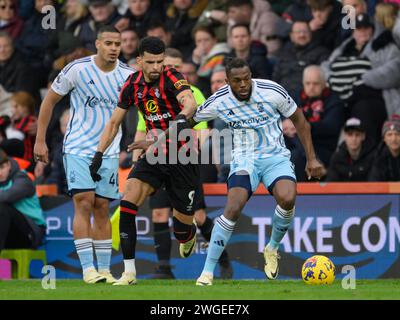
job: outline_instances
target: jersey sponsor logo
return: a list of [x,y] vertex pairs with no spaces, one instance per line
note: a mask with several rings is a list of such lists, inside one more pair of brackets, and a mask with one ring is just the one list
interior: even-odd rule
[[87,98],[85,102],[85,107],[89,107],[93,108],[99,105],[102,103],[104,104],[106,108],[110,108],[113,109],[115,108],[117,104],[117,100],[113,99],[106,98],[102,97],[100,98],[89,96],[87,96]]
[[183,80],[178,80],[178,81],[174,83],[175,88],[178,90],[183,86],[189,86],[189,84],[187,80],[185,79],[181,79]]
[[172,118],[171,114],[168,112],[163,114],[149,115],[145,115],[145,118],[149,121],[155,122],[158,121],[162,121],[160,120],[165,119]]
[[155,100],[150,100],[146,103],[146,107],[145,105],[147,111],[151,113],[157,113],[159,111],[159,107],[158,106],[154,101]]
[[236,121],[231,121],[229,122],[229,126],[235,129],[238,128],[248,125],[255,124],[259,124],[263,122],[265,122],[270,118],[267,116],[262,116],[264,117],[253,118],[244,120]]

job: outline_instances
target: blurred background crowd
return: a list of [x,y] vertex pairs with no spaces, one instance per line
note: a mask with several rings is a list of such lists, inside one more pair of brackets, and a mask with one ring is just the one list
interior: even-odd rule
[[[57,184],[59,193],[66,191],[61,149],[69,118],[68,96],[57,105],[49,128],[47,140],[51,161],[49,165],[31,162],[37,127],[37,116],[41,101],[50,85],[62,68],[75,59],[94,54],[97,31],[103,25],[112,25],[121,31],[122,39],[121,61],[136,67],[138,40],[147,35],[159,37],[164,41],[178,59],[177,66],[190,83],[198,88],[206,98],[225,84],[224,64],[230,56],[248,60],[254,78],[270,79],[282,85],[297,103],[310,123],[316,152],[326,168],[325,181],[400,181],[400,116],[400,43],[400,1],[354,0],[163,0],[0,0],[0,148],[19,161],[20,166],[30,172],[38,184]],[[296,130],[289,119],[283,119],[282,128],[287,146],[291,150],[298,180],[305,181],[305,154],[296,134]],[[129,167],[131,156],[124,150],[134,138],[138,119],[137,110],[131,110],[123,125],[123,138],[121,142],[121,167]],[[204,166],[203,182],[226,182],[229,164],[223,164]],[[56,8],[56,28],[44,29],[42,23],[48,12],[42,13],[42,8],[50,4]],[[223,129],[226,125],[217,120],[208,124],[210,128]]]

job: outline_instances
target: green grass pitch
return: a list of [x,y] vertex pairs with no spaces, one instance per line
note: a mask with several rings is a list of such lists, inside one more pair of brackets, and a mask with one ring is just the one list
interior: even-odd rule
[[123,287],[104,284],[87,285],[80,280],[57,280],[55,290],[44,290],[41,285],[41,280],[18,280],[0,281],[0,300],[26,299],[67,300],[73,299],[106,300],[120,299],[157,300],[214,300],[275,300],[296,299],[331,300],[342,299],[346,300],[357,299],[390,299],[400,300],[400,279],[393,280],[387,279],[383,280],[357,280],[355,290],[344,290],[341,285],[341,281],[337,280],[330,286],[315,286],[307,285],[298,280],[291,281],[279,280],[274,281],[246,280],[215,280],[212,287],[197,287],[194,280],[139,280],[137,285]]

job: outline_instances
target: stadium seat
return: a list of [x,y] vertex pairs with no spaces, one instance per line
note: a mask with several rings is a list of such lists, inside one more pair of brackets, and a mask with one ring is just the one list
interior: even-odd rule
[[45,266],[47,264],[46,251],[44,250],[17,249],[6,249],[1,251],[0,258],[10,260],[12,265],[12,278],[19,279],[30,279],[30,274],[29,270],[30,268],[30,264],[32,260],[38,260],[42,261]]

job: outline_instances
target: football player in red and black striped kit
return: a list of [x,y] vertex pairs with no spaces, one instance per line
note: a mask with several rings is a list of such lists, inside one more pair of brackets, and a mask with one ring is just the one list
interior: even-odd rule
[[[139,54],[138,61],[141,70],[132,74],[125,83],[120,93],[118,106],[114,112],[102,135],[96,154],[90,166],[92,177],[97,177],[102,160],[102,155],[113,140],[129,107],[138,107],[144,116],[148,132],[157,131],[172,132],[170,128],[170,121],[174,122],[178,132],[184,129],[191,129],[187,119],[191,118],[197,109],[197,105],[192,93],[190,86],[183,76],[175,69],[163,66],[165,47],[162,41],[154,37],[146,37],[141,40],[138,49]],[[138,208],[144,201],[147,196],[153,193],[165,183],[166,188],[173,208],[173,225],[175,238],[180,242],[180,254],[183,258],[187,258],[195,251],[196,237],[196,227],[193,221],[193,204],[195,191],[199,178],[199,170],[196,164],[180,164],[178,159],[177,164],[149,162],[149,150],[145,156],[141,157],[134,166],[128,177],[123,197],[120,204],[120,237],[125,269],[121,278],[113,285],[126,285],[136,283],[135,255],[136,237],[136,215]],[[153,142],[135,142],[130,148],[146,150]],[[183,146],[184,142],[178,142],[179,146]],[[167,146],[168,151],[172,149]]]

